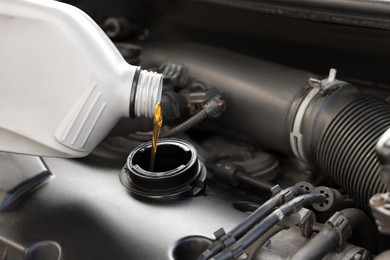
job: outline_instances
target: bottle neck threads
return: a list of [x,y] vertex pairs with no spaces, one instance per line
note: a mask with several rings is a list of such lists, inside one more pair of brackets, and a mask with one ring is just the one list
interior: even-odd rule
[[131,118],[138,117],[142,117],[153,118],[156,104],[161,101],[162,86],[163,76],[159,73],[142,70],[138,67],[135,72],[130,97],[130,109],[129,113]]

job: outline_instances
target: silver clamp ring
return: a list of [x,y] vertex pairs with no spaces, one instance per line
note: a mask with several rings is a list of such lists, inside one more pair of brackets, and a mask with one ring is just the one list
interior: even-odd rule
[[306,111],[310,103],[320,90],[324,91],[338,84],[343,82],[336,79],[336,70],[332,68],[330,70],[328,78],[324,79],[325,80],[310,79],[309,84],[312,88],[305,97],[301,103],[297,112],[295,116],[295,120],[294,120],[292,132],[290,134],[290,143],[294,156],[299,159],[305,162],[309,162],[304,152],[303,147],[303,136],[301,132],[302,124]]
[[303,161],[307,162],[307,159],[304,153],[303,148],[303,143],[301,129],[303,119],[308,106],[312,100],[320,90],[320,88],[318,87],[313,87],[301,103],[294,120],[293,129],[291,133],[290,134],[290,142],[292,150],[293,153],[295,157]]

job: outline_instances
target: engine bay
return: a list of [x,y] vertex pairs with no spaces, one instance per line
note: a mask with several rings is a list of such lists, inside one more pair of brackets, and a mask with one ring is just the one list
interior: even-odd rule
[[91,16],[111,40],[128,63],[162,75],[163,81],[161,102],[163,125],[158,142],[155,169],[150,168],[152,120],[145,118],[122,118],[103,141],[86,157],[69,159],[0,152],[0,195],[3,199],[0,209],[0,259],[275,259],[390,259],[390,179],[389,175],[390,135],[390,81],[387,70],[390,54],[388,50],[390,1],[234,1],[195,0],[165,1],[119,0],[111,1],[69,0],[64,2],[76,6]]

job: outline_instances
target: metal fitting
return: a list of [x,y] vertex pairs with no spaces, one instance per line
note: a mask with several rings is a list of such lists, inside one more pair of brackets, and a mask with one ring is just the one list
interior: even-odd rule
[[383,234],[390,235],[390,192],[387,193],[383,193],[377,194],[370,198],[369,204],[372,210],[372,213],[375,219],[376,224],[378,227],[379,232]]
[[293,125],[292,131],[290,133],[290,143],[292,151],[295,157],[305,162],[308,162],[307,156],[306,156],[304,151],[303,136],[301,130],[306,111],[308,107],[312,100],[316,97],[318,93],[321,93],[343,82],[335,79],[336,75],[336,70],[332,68],[329,73],[328,78],[321,80],[310,78],[308,83],[311,88],[303,99],[297,111]]
[[336,231],[337,231],[339,240],[338,242],[338,246],[340,247],[344,246],[346,241],[350,236],[352,233],[352,229],[348,218],[343,215],[342,213],[338,212],[337,212],[331,216],[325,224]]

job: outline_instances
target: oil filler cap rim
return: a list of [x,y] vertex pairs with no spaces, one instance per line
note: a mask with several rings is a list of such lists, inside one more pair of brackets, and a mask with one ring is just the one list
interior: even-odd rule
[[151,142],[143,143],[132,151],[128,157],[127,161],[120,174],[120,179],[123,185],[129,190],[131,194],[137,197],[165,200],[177,199],[197,195],[203,191],[205,187],[204,183],[206,178],[206,169],[203,163],[198,159],[196,150],[191,144],[186,141],[174,138],[159,140],[157,149],[155,171],[149,171]]

